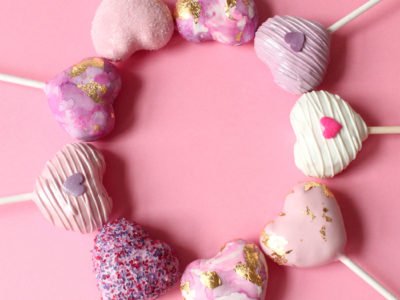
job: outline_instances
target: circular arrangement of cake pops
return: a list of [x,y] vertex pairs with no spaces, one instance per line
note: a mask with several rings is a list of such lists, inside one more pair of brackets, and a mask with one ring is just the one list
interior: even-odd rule
[[115,119],[113,104],[121,89],[121,78],[115,66],[105,59],[95,57],[86,59],[60,73],[54,78],[47,83],[45,83],[6,74],[0,74],[0,81],[8,82],[25,86],[36,88],[43,89],[47,97],[50,109],[58,123],[74,138],[85,141],[93,141],[101,138],[110,133],[114,127]]
[[[338,96],[325,91],[311,91],[323,81],[330,59],[331,34],[376,5],[381,0],[371,0],[328,28],[313,21],[291,16],[276,16],[269,19],[257,29],[258,14],[254,0],[177,0],[175,7],[175,18],[177,30],[184,39],[192,42],[215,41],[230,45],[241,45],[255,39],[255,53],[270,68],[276,83],[288,92],[302,95],[291,110],[290,119],[296,138],[294,149],[295,164],[305,175],[320,178],[333,177],[344,170],[356,157],[369,134],[400,133],[400,126],[382,127],[368,127],[360,115],[346,102]],[[149,300],[156,299],[179,281],[180,276],[178,259],[168,244],[150,237],[143,227],[124,218],[109,222],[112,202],[102,183],[106,164],[101,153],[88,143],[66,144],[48,163],[37,179],[33,193],[0,198],[0,204],[33,200],[45,218],[55,226],[76,232],[89,233],[100,230],[95,238],[92,253],[93,268],[102,299],[138,299]],[[333,194],[325,185],[315,182],[306,182],[295,186],[284,202],[282,213],[264,228],[260,237],[261,250],[256,244],[240,239],[229,242],[212,258],[195,260],[186,267],[180,282],[181,295],[187,300],[265,300],[269,280],[268,267],[262,250],[277,264],[305,268],[322,266],[339,260],[388,300],[399,299],[343,253],[347,240],[342,214]],[[98,140],[111,132],[115,122],[113,103],[121,90],[121,79],[116,67],[108,60],[125,60],[139,50],[156,50],[166,46],[174,33],[174,21],[168,6],[160,0],[103,0],[96,11],[92,24],[91,34],[94,47],[99,56],[86,59],[70,67],[46,83],[0,73],[0,81],[8,82],[44,90],[50,109],[58,123],[74,138],[84,141]]]
[[294,146],[294,150],[295,164],[305,175],[319,178],[332,177],[341,172],[356,158],[357,154],[362,149],[362,143],[367,139],[369,134],[400,133],[400,126],[372,127],[368,127],[360,115],[353,110],[348,103],[338,96],[325,91],[314,91],[302,95],[295,104],[290,114],[290,120],[297,140]]
[[33,200],[36,204],[45,218],[54,225],[65,229],[85,233],[90,233],[95,231],[108,221],[112,206],[112,201],[102,183],[103,175],[106,167],[104,159],[101,153],[90,144],[76,143],[74,144],[68,144],[56,153],[55,157],[47,162],[41,174],[37,179],[33,193],[24,194],[13,196],[0,198],[0,204]]
[[342,215],[340,209],[332,192],[325,185],[314,182],[306,182],[295,186],[285,200],[284,207],[281,214],[274,220],[266,225],[260,237],[260,243],[263,250],[272,260],[281,265],[301,267],[314,267],[324,265],[338,260],[342,262],[369,284],[387,299],[395,300],[397,298],[372,277],[351,260],[343,253],[347,239]]
[[287,16],[276,16],[269,19],[259,27],[256,33],[255,42],[255,51],[260,60],[267,64],[271,71],[277,85],[289,92],[295,94],[301,94],[314,89],[321,83],[324,77],[329,63],[330,45],[331,34],[372,7],[380,2],[380,0],[371,0],[331,26],[327,29],[316,22],[297,17]]

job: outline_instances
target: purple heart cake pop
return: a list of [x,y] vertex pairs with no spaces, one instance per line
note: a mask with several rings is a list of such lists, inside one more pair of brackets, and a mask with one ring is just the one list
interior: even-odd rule
[[119,92],[121,87],[121,79],[115,66],[107,60],[100,58],[89,58],[67,69],[48,82],[44,89],[47,96],[50,108],[55,118],[70,135],[78,139],[86,141],[91,141],[96,140],[108,134],[114,127],[115,119],[113,103]]

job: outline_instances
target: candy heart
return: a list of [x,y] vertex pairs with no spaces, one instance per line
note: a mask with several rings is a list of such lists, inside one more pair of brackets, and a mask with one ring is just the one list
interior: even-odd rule
[[300,52],[303,49],[305,41],[305,37],[304,33],[300,32],[290,32],[286,34],[284,38],[285,42],[289,44],[292,50],[296,52]]
[[[324,91],[317,91],[304,94],[297,102],[292,109],[290,116],[291,123],[297,139],[294,148],[294,153],[296,166],[306,175],[321,178],[328,177],[332,177],[344,170],[356,156],[362,147],[362,143],[368,136],[368,129],[361,116],[354,111],[345,101],[338,96]],[[323,131],[321,124],[321,118],[328,117],[333,119],[343,127],[336,134],[330,138],[325,137]]]
[[310,267],[319,266],[337,260],[342,253],[346,242],[346,234],[340,209],[331,191],[324,185],[313,182],[310,182],[296,185],[287,197],[284,204],[283,212],[273,221],[266,226],[261,235],[260,242],[263,251],[273,259],[277,264],[300,267]]
[[48,98],[48,102],[51,110],[56,119],[67,132],[73,137],[81,140],[88,141],[96,140],[106,135],[113,130],[115,120],[114,111],[112,105],[120,90],[121,86],[121,80],[116,68],[107,60],[100,58],[88,58],[64,71],[48,82],[44,90]]
[[[256,33],[255,42],[255,51],[260,60],[269,66],[275,81],[278,85],[290,93],[299,94],[312,90],[320,84],[325,74],[329,60],[330,46],[330,35],[326,29],[319,24],[305,19],[287,16],[276,16],[269,19],[260,26]],[[300,34],[304,35],[304,41],[302,47],[294,47],[302,51],[291,48],[293,44],[287,42],[287,34],[296,33],[296,39],[298,39]]]
[[264,300],[267,286],[268,269],[263,255],[257,245],[241,240],[236,240],[226,244],[216,256],[208,260],[204,259],[197,260],[188,265],[181,279],[181,291],[184,299],[189,300]]
[[83,184],[84,178],[84,176],[80,173],[76,173],[68,177],[64,183],[63,187],[65,191],[76,197],[81,195],[85,192],[85,188]]
[[[59,227],[83,233],[89,233],[99,229],[102,225],[108,221],[112,206],[112,202],[105,189],[102,183],[102,179],[105,169],[105,162],[101,153],[90,145],[82,143],[68,144],[59,151],[52,160],[48,161],[42,173],[37,179],[34,194],[34,200],[40,210],[47,220]],[[76,196],[70,189],[74,183],[79,185],[81,188]]]
[[176,4],[176,18],[177,28],[180,34],[186,39],[190,41],[197,42],[213,40],[226,44],[235,45],[239,45],[251,41],[254,37],[258,19],[256,8],[254,0],[178,0]]
[[322,118],[321,118],[320,122],[324,129],[323,130],[323,136],[328,139],[336,137],[338,133],[339,133],[343,126],[334,119],[329,117],[324,117]]
[[99,289],[103,300],[143,299],[155,299],[176,283],[179,279],[179,264],[178,259],[174,256],[170,247],[166,244],[160,241],[151,239],[141,226],[135,223],[128,222],[125,218],[106,224],[95,238],[95,244],[92,252],[94,268]]
[[91,33],[94,46],[99,55],[112,60],[122,60],[127,58],[135,52],[139,50],[156,50],[165,46],[171,38],[174,30],[173,18],[169,9],[161,0],[102,0],[93,20]]

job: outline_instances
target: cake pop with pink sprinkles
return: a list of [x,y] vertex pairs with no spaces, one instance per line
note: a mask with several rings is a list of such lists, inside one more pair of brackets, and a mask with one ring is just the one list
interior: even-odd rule
[[156,299],[177,282],[180,276],[178,259],[173,253],[169,245],[161,241],[152,239],[142,226],[122,218],[105,225],[98,234],[95,239],[95,245],[92,252],[93,258],[94,270],[96,274],[97,283],[103,300],[121,300],[132,299],[139,300]]

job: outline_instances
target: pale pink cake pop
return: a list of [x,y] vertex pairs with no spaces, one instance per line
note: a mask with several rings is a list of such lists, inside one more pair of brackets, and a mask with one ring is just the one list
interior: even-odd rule
[[91,145],[82,143],[76,143],[74,144],[68,144],[56,153],[55,157],[47,162],[44,169],[36,182],[35,189],[33,193],[35,202],[40,210],[47,220],[56,226],[68,230],[77,231],[83,233],[89,233],[95,231],[108,221],[112,206],[112,201],[102,183],[103,176],[106,166],[102,154]]
[[165,46],[171,38],[174,30],[173,19],[170,11],[166,4],[160,0],[102,0],[93,20],[91,33],[94,46],[99,55],[112,60],[122,60],[127,58],[135,52],[139,50],[156,50]]
[[260,60],[269,66],[275,81],[280,87],[289,92],[295,94],[301,94],[314,89],[321,83],[325,75],[329,61],[330,45],[330,34],[321,24],[301,18],[288,16],[276,16],[269,19],[260,26],[256,33],[255,42],[255,51]]
[[340,209],[332,193],[325,185],[314,182],[307,182],[295,186],[292,191],[286,198],[282,212],[275,220],[266,225],[259,240],[263,251],[279,264],[284,265],[300,267],[313,267],[323,265],[338,260],[344,249],[346,242],[346,233],[342,216]]
[[180,288],[184,299],[189,300],[264,300],[266,292],[268,278],[268,269],[263,255],[257,245],[241,240],[237,240],[228,243],[223,247],[217,255],[210,259],[203,259],[197,260],[188,265],[182,276]]

